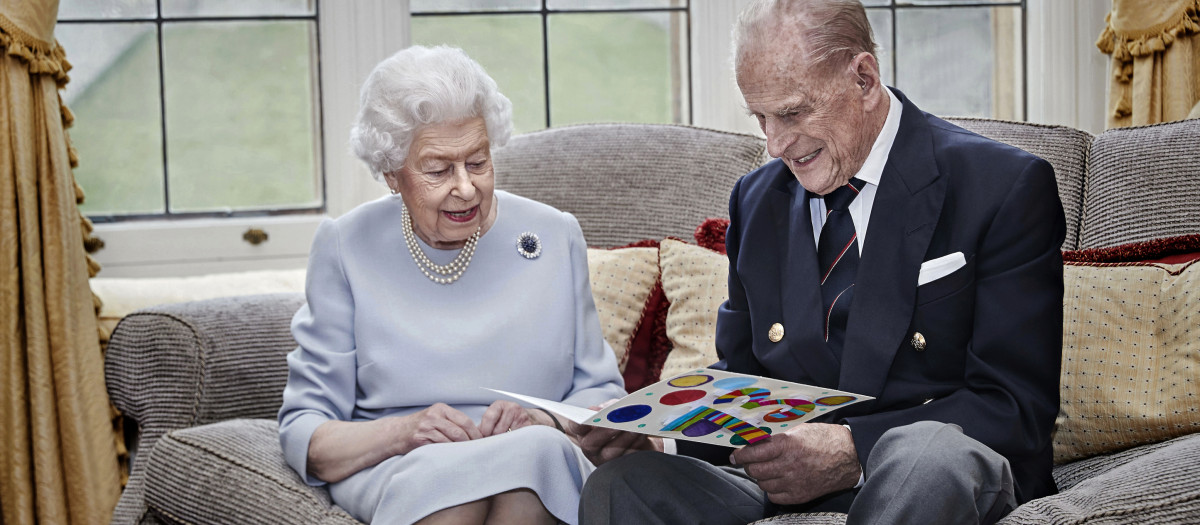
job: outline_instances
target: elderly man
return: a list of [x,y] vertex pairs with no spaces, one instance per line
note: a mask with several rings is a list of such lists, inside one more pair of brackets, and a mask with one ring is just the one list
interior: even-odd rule
[[848,511],[850,523],[991,523],[1022,502],[1053,493],[1051,431],[1057,411],[1063,289],[1060,251],[1066,226],[1051,165],[1029,153],[985,139],[921,111],[900,92],[882,85],[873,38],[863,7],[856,1],[760,1],[743,12],[735,31],[735,71],[747,107],[765,132],[773,161],[740,179],[732,191],[727,245],[730,265],[729,298],[719,310],[716,343],[721,360],[712,367],[873,395],[874,401],[849,407],[789,432],[737,450],[596,429],[588,430],[580,444],[596,463],[606,463],[587,481],[580,513],[584,523],[745,523],[781,512]]

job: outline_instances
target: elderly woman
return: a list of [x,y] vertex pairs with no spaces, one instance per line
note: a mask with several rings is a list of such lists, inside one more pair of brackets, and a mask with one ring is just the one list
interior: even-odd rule
[[351,138],[353,149],[393,193],[319,226],[310,255],[306,305],[296,313],[291,329],[299,346],[288,356],[289,376],[279,417],[281,442],[288,462],[310,485],[328,484],[333,501],[362,521],[378,523],[575,523],[580,488],[593,467],[550,413],[524,408],[486,388],[517,392],[584,407],[624,394],[614,355],[602,337],[590,290],[584,237],[574,216],[494,188],[491,147],[504,145],[511,133],[511,104],[477,63],[455,48],[412,46],[379,63],[361,89],[361,108]]

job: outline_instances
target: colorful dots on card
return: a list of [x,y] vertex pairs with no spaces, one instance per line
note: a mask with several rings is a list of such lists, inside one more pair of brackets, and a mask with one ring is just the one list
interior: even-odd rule
[[735,435],[731,437],[730,444],[734,446],[741,446],[746,445],[752,442],[756,442],[770,435],[773,431],[768,427],[763,426],[756,429],[762,432],[751,437],[749,441],[741,435]]
[[854,401],[856,398],[852,396],[840,395],[834,395],[836,396],[831,396],[820,398],[815,401],[818,404],[828,406],[835,406]]
[[684,404],[704,398],[707,391],[696,389],[690,390],[682,390],[669,393],[661,397],[659,401],[662,404],[672,406]]
[[714,400],[714,404],[729,403],[738,398],[744,396],[748,396],[753,401],[763,399],[770,395],[770,391],[762,388],[741,388],[743,389],[734,390],[723,395]]
[[638,420],[646,416],[653,410],[649,405],[630,405],[613,410],[607,414],[607,418],[610,422],[617,423],[624,423]]
[[667,383],[671,386],[681,388],[688,388],[702,385],[712,381],[713,377],[706,374],[696,374],[677,377]]
[[714,388],[719,389],[723,389],[734,390],[755,384],[758,379],[747,377],[729,377],[716,381],[713,385]]

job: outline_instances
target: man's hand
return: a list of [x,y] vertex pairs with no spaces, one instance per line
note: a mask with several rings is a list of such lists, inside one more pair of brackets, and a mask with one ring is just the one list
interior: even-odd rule
[[574,434],[577,443],[591,462],[597,466],[627,454],[643,450],[657,451],[662,452],[663,448],[661,439],[642,434],[586,425],[571,423],[569,431]]
[[[643,450],[663,451],[662,440],[639,433],[628,432],[565,421],[567,432],[583,451],[588,459],[596,466],[630,453]],[[618,400],[612,399],[598,406],[589,407],[598,411]]]
[[829,493],[852,488],[856,485],[861,473],[855,447],[849,430],[842,425],[815,423],[807,423],[790,432],[777,435],[735,451],[731,456],[732,461],[743,468],[766,493],[770,501],[783,505],[804,503]]

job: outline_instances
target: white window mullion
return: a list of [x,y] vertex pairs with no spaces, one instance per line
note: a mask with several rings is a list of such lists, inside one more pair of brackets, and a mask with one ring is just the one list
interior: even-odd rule
[[339,216],[360,204],[376,198],[385,192],[385,187],[373,179],[364,164],[351,153],[348,146],[349,133],[358,109],[361,84],[376,64],[408,45],[410,41],[410,0],[320,0],[322,86],[323,90],[325,162],[327,210],[330,216]]
[[691,56],[693,111],[693,125],[721,130],[762,135],[755,120],[746,115],[742,96],[735,80],[731,60],[732,45],[731,36],[738,14],[749,4],[750,0],[696,0],[691,3]]
[[1104,18],[1111,6],[1111,0],[1029,0],[1027,6],[1028,33],[1027,46],[1029,81],[1029,110],[1027,119],[1031,122],[1062,125],[1084,130],[1095,134],[1103,131],[1105,124],[1105,95],[1107,88],[1107,57],[1096,48],[1095,42],[1105,23]]

